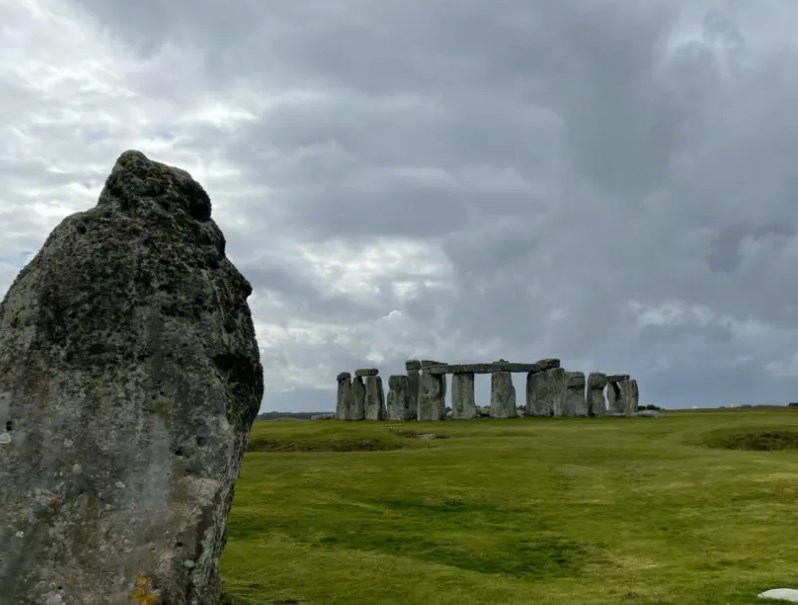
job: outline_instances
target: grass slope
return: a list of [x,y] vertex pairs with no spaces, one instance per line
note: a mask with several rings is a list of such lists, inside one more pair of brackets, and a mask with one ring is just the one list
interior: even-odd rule
[[[651,419],[518,419],[428,423],[256,422],[229,519],[229,541],[221,561],[223,580],[234,605],[297,604],[436,604],[754,605],[761,590],[798,583],[798,450],[754,451],[721,447],[727,434],[732,448],[748,431],[758,435],[798,430],[798,411],[681,412]],[[451,439],[419,440],[411,431],[452,435]]]

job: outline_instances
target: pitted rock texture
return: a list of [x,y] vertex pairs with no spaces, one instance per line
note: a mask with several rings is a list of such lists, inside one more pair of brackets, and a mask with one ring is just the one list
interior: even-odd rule
[[591,417],[604,416],[607,412],[607,407],[604,395],[604,389],[607,383],[607,378],[605,374],[599,373],[591,373],[588,377],[587,383],[586,400],[588,412]]
[[365,419],[365,404],[366,392],[363,378],[355,376],[352,380],[350,391],[349,420],[360,421]]
[[383,420],[387,417],[385,406],[385,400],[382,379],[380,376],[372,375],[365,378],[365,420]]
[[351,413],[351,389],[352,385],[351,378],[351,374],[347,372],[343,372],[337,376],[338,383],[337,396],[336,417],[341,420],[349,420]]
[[475,402],[475,377],[473,373],[455,373],[452,379],[452,418],[457,419],[474,419],[477,415],[477,410]]
[[219,596],[218,558],[224,544],[227,515],[250,428],[261,402],[264,378],[247,301],[252,287],[225,256],[225,239],[211,217],[211,203],[203,188],[182,170],[151,161],[137,151],[120,155],[94,209],[67,217],[53,232],[35,258],[21,271],[0,307],[0,424],[13,427],[0,449],[0,603],[86,605],[129,603],[136,588],[159,594],[158,602],[173,605],[209,605]]
[[639,390],[636,380],[627,380],[618,383],[620,394],[620,402],[619,406],[623,414],[634,414],[638,412],[639,402]]
[[419,388],[417,408],[417,418],[419,421],[432,420],[439,420],[443,418],[445,414],[446,380],[444,375],[435,375],[424,372],[422,372],[419,379]]
[[490,414],[492,418],[507,418],[516,417],[516,396],[515,389],[512,383],[512,375],[508,372],[496,372],[491,375],[491,393]]
[[389,390],[387,397],[387,416],[389,420],[403,421],[412,419],[415,415],[415,410],[411,414],[409,394],[409,381],[407,376],[403,375],[391,375],[388,380]]
[[585,376],[583,372],[566,372],[566,387],[565,400],[563,410],[563,416],[588,416],[588,410],[585,397]]

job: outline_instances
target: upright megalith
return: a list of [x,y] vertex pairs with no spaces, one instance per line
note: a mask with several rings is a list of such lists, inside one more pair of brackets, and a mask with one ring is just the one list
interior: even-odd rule
[[419,386],[419,373],[421,365],[419,360],[409,360],[405,363],[406,367],[408,382],[408,403],[407,403],[410,414],[408,420],[416,418],[417,413]]
[[419,389],[417,409],[417,418],[420,421],[435,420],[441,420],[445,415],[445,407],[446,379],[445,375],[436,375],[422,371],[419,382]]
[[547,378],[545,388],[542,397],[547,401],[547,405],[551,405],[552,416],[559,417],[564,415],[566,395],[566,378],[567,372],[562,368],[553,368],[545,372]]
[[555,372],[551,371],[559,368],[555,366],[540,370],[531,371],[527,374],[526,391],[526,416],[549,417],[555,415],[555,401],[562,396],[562,386],[560,376],[565,370]]
[[336,415],[339,420],[350,420],[351,402],[351,374],[348,372],[342,372],[337,377],[338,388],[337,391],[337,396]]
[[474,419],[477,415],[477,411],[475,401],[475,378],[473,373],[466,372],[453,374],[452,383],[452,419]]
[[512,375],[508,372],[494,372],[491,376],[491,389],[490,416],[494,418],[509,418],[516,417],[516,396],[515,389],[512,383]]
[[618,383],[618,387],[620,392],[619,402],[618,406],[622,413],[627,414],[634,414],[638,412],[639,402],[639,390],[636,380],[625,380]]
[[411,413],[409,393],[409,381],[407,376],[403,375],[391,375],[388,380],[389,390],[387,397],[387,419],[397,421],[405,421],[415,418],[415,409]]
[[588,416],[588,411],[585,398],[585,376],[583,372],[566,372],[566,386],[565,399],[563,409],[563,416]]
[[607,408],[603,390],[607,383],[607,378],[606,374],[598,373],[591,373],[588,377],[587,381],[586,402],[588,412],[591,417],[604,416],[607,412]]
[[350,395],[350,415],[349,419],[355,421],[361,421],[365,419],[365,407],[366,391],[363,379],[364,378],[356,376],[352,379]]
[[211,201],[201,186],[182,170],[154,162],[130,150],[119,157],[94,208],[63,219],[11,287],[0,307],[0,432],[0,603],[79,605],[130,603],[133,592],[169,605],[208,605],[219,599],[218,559],[225,540],[226,520],[240,463],[263,393],[262,369],[247,299],[253,288],[225,256],[225,238],[211,218]]
[[385,408],[385,401],[382,378],[376,375],[368,375],[365,381],[365,420],[384,420],[387,416]]
[[619,384],[630,379],[630,375],[607,375],[607,399],[609,411],[614,414],[625,414],[622,401],[621,390]]

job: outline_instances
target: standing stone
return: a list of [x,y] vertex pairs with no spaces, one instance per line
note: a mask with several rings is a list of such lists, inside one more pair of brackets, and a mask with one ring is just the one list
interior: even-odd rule
[[419,371],[421,366],[420,361],[414,360],[408,360],[406,363],[406,368],[408,380],[408,407],[410,415],[407,420],[415,419],[417,415],[419,384]]
[[420,376],[418,401],[417,410],[417,418],[420,421],[435,420],[441,420],[445,414],[446,375],[434,375],[427,372],[422,372]]
[[516,416],[516,396],[515,389],[512,383],[512,375],[508,372],[496,372],[491,375],[491,395],[490,414],[492,418],[510,418]]
[[583,372],[566,372],[566,387],[565,400],[563,410],[563,416],[588,416],[588,411],[585,398],[585,376]]
[[628,380],[617,383],[620,391],[620,407],[623,414],[634,414],[638,412],[639,400],[639,390],[636,380]]
[[591,373],[588,378],[587,383],[587,392],[586,397],[587,409],[590,416],[604,416],[607,412],[607,408],[603,391],[607,383],[607,378],[606,374],[598,373]]
[[473,373],[457,373],[453,375],[452,384],[452,419],[474,419],[477,415],[474,386],[475,382]]
[[338,384],[336,414],[337,418],[341,420],[350,420],[351,386],[351,374],[347,372],[343,372],[338,375],[337,380]]
[[554,415],[554,398],[552,392],[552,374],[548,371],[536,371],[527,374],[526,393],[526,415],[530,416],[547,417]]
[[119,157],[94,208],[65,218],[12,285],[0,309],[0,604],[83,605],[130,603],[135,590],[148,601],[174,605],[210,605],[219,599],[218,558],[225,541],[227,516],[249,431],[261,403],[263,388],[262,369],[247,298],[253,289],[225,255],[225,239],[212,219],[209,195],[185,171],[148,160],[141,152],[127,151]]
[[365,386],[365,420],[382,420],[386,419],[385,400],[382,379],[380,376],[371,375],[366,377]]
[[411,420],[415,415],[411,414],[409,394],[409,381],[407,376],[401,375],[393,375],[388,378],[389,390],[387,397],[387,416],[389,420],[402,421]]
[[356,377],[352,379],[350,395],[350,415],[349,419],[355,421],[361,421],[365,419],[365,405],[366,391],[362,377]]
[[566,394],[566,376],[567,372],[562,368],[556,368],[545,371],[547,378],[545,391],[542,396],[549,403],[545,404],[551,406],[553,416],[560,417],[564,415]]
[[620,414],[624,413],[620,387],[618,382],[608,379],[607,388],[607,399],[609,412],[615,414]]

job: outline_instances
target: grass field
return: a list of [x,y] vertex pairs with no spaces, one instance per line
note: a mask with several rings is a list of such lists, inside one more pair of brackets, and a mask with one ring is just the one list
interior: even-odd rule
[[[296,604],[526,604],[753,605],[758,592],[769,588],[798,585],[798,449],[766,451],[722,447],[768,447],[769,435],[781,447],[796,448],[798,411],[755,411],[675,412],[658,418],[550,419],[481,420],[428,423],[256,422],[229,519],[229,540],[221,562],[225,587],[235,605]],[[450,439],[421,440],[411,432],[451,435]]]

